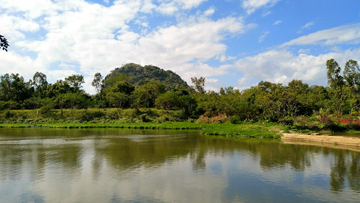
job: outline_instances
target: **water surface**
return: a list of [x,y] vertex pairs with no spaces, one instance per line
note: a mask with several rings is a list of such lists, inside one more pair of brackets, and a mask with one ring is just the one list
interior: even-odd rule
[[229,139],[202,136],[196,131],[180,131],[101,129],[82,130],[50,129],[0,129],[0,202],[292,202],[358,202],[360,198],[360,153],[351,151],[299,145],[286,145],[276,141],[256,139]]

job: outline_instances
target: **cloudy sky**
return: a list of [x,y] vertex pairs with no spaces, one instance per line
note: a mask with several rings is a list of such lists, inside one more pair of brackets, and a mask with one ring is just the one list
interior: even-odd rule
[[51,83],[73,74],[85,75],[86,81],[84,87],[87,92],[95,92],[91,84],[94,74],[99,71],[104,76],[115,68],[130,62],[146,65],[155,65],[161,68],[174,71],[189,83],[191,77],[206,77],[206,89],[218,91],[220,87],[231,86],[241,89],[257,84],[261,80],[285,84],[294,79],[300,79],[311,85],[326,85],[326,61],[332,57],[343,67],[348,59],[360,60],[360,0],[354,0],[221,0],[30,0],[0,0],[0,34],[5,36],[10,44],[8,52],[0,51],[0,75],[7,73],[19,73],[28,81],[36,71],[45,73]]

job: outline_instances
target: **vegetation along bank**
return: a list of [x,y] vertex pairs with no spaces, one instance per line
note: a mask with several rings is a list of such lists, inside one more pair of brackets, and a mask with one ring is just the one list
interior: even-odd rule
[[123,126],[129,125],[148,127],[171,125],[178,123],[186,128],[204,128],[203,134],[228,135],[248,134],[244,129],[258,130],[262,130],[262,138],[274,133],[269,131],[267,125],[277,125],[285,131],[293,131],[305,133],[322,131],[331,132],[354,130],[360,130],[360,71],[358,63],[350,59],[345,65],[343,70],[333,58],[326,62],[328,82],[326,87],[314,85],[310,86],[300,80],[293,80],[286,85],[262,81],[256,86],[240,91],[230,86],[221,88],[219,92],[210,91],[206,92],[204,88],[205,78],[192,77],[193,86],[190,86],[175,73],[153,66],[142,66],[131,63],[115,69],[104,78],[100,73],[95,73],[92,84],[96,90],[96,94],[92,95],[87,93],[83,90],[84,78],[80,75],[71,75],[52,84],[48,83],[46,75],[37,71],[31,80],[25,81],[23,77],[16,73],[2,75],[0,79],[0,122],[2,127],[19,126],[96,126]]

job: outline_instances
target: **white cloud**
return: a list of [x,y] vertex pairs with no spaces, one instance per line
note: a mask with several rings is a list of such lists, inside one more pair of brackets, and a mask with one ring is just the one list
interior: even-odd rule
[[298,52],[300,54],[306,54],[310,52],[312,50],[308,49],[299,49]]
[[280,20],[277,21],[273,23],[275,24],[272,25],[277,25],[283,22]]
[[272,6],[276,4],[276,3],[280,1],[281,0],[244,0],[242,4],[242,6],[247,12],[247,14],[251,14],[252,13],[256,10],[262,7],[267,6]]
[[267,32],[264,32],[262,36],[261,35],[258,41],[260,44],[263,40],[264,42],[265,37],[269,34],[269,31],[265,31]]
[[204,12],[205,17],[206,16],[210,16],[216,11],[212,8],[209,9]]
[[270,11],[266,11],[268,12],[264,12],[262,15],[262,17],[265,17],[273,13]]
[[206,83],[215,83],[219,81],[218,79],[210,78],[206,78]]
[[314,22],[310,22],[308,23],[307,23],[302,27],[299,29],[303,29],[308,28],[313,25],[314,25]]
[[289,46],[294,45],[310,45],[315,44],[332,45],[344,43],[350,43],[355,44],[360,43],[360,24],[352,24],[354,25],[349,25],[337,27],[325,30],[323,30],[304,36],[298,38],[285,43],[280,46],[281,47]]
[[360,60],[360,48],[352,50],[348,50],[335,53],[329,53],[316,56],[303,54],[295,55],[285,50],[271,50],[254,56],[248,57],[238,60],[235,64],[239,71],[245,73],[245,77],[238,81],[239,83],[249,85],[244,81],[248,81],[253,78],[260,80],[286,84],[294,79],[302,80],[307,83],[312,84],[325,85],[327,84],[326,73],[326,61],[333,58],[340,64],[345,64],[348,59]]
[[[162,68],[172,70],[179,74],[189,82],[191,77],[196,76],[208,77],[226,74],[229,66],[211,67],[203,62],[224,54],[227,46],[221,42],[228,36],[244,33],[246,29],[251,29],[255,25],[243,25],[243,18],[229,17],[222,18],[215,21],[208,18],[211,13],[211,9],[197,15],[184,18],[176,24],[157,27],[142,33],[134,32],[128,24],[131,20],[139,24],[146,23],[146,19],[138,14],[142,12],[152,12],[157,10],[150,0],[136,0],[132,1],[118,0],[108,7],[80,0],[74,1],[47,1],[33,0],[28,8],[6,1],[3,5],[11,11],[1,17],[18,20],[16,22],[24,21],[14,26],[14,20],[8,20],[9,34],[19,34],[17,43],[11,43],[12,48],[20,48],[35,53],[33,58],[17,55],[15,49],[0,54],[7,58],[0,65],[0,75],[5,73],[18,71],[26,78],[30,78],[37,70],[47,74],[50,82],[54,82],[67,74],[75,74],[75,69],[84,76],[86,81],[91,81],[95,72],[100,72],[104,75],[108,74],[112,69],[126,63],[132,62],[144,65],[149,64],[157,65]],[[165,3],[177,2],[181,9],[189,9],[197,6],[204,0],[190,1],[161,1],[160,4]],[[34,41],[24,36],[23,31],[38,31],[40,26],[45,32],[43,37]],[[76,68],[60,66],[50,68],[51,65],[58,62],[65,64],[79,64]],[[86,91],[95,92],[89,83],[84,85]],[[22,12],[31,17],[14,17],[18,12]],[[43,2],[49,10],[45,12],[42,8],[36,8]],[[39,17],[37,21],[32,20],[35,16]],[[224,57],[229,60],[235,57]]]
[[159,0],[160,3],[159,6],[155,9],[162,14],[171,15],[180,10],[180,9],[184,9],[186,10],[194,8],[198,6],[203,2],[207,0],[204,0],[164,0]]
[[306,23],[303,27],[299,28],[301,29],[297,32],[300,33],[305,29],[308,29],[315,24],[313,23],[315,22],[310,22]]
[[35,32],[39,30],[40,28],[39,24],[31,20],[20,18],[20,17],[4,15],[5,14],[1,15],[0,14],[1,30],[1,34],[5,36],[7,36],[8,40],[13,41],[26,38],[23,32]]
[[18,0],[14,1],[8,0],[5,0],[1,1],[1,7],[2,9],[6,9],[7,13],[12,13],[23,12],[24,17],[27,19],[33,19],[46,15],[51,15],[56,14],[61,2],[58,3],[60,4],[54,4],[52,1],[48,0],[30,0],[32,1],[24,0]]
[[235,58],[237,57],[227,56],[223,54],[221,55],[219,55],[215,58],[217,59],[221,62],[225,62],[225,61],[237,59]]

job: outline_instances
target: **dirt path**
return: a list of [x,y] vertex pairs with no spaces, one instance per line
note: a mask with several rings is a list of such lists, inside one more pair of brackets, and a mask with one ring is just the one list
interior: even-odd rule
[[326,135],[322,135],[314,134],[310,135],[295,133],[282,133],[281,141],[285,144],[301,144],[305,145],[324,146],[333,148],[346,149],[360,152],[360,138],[356,137],[333,136]]

